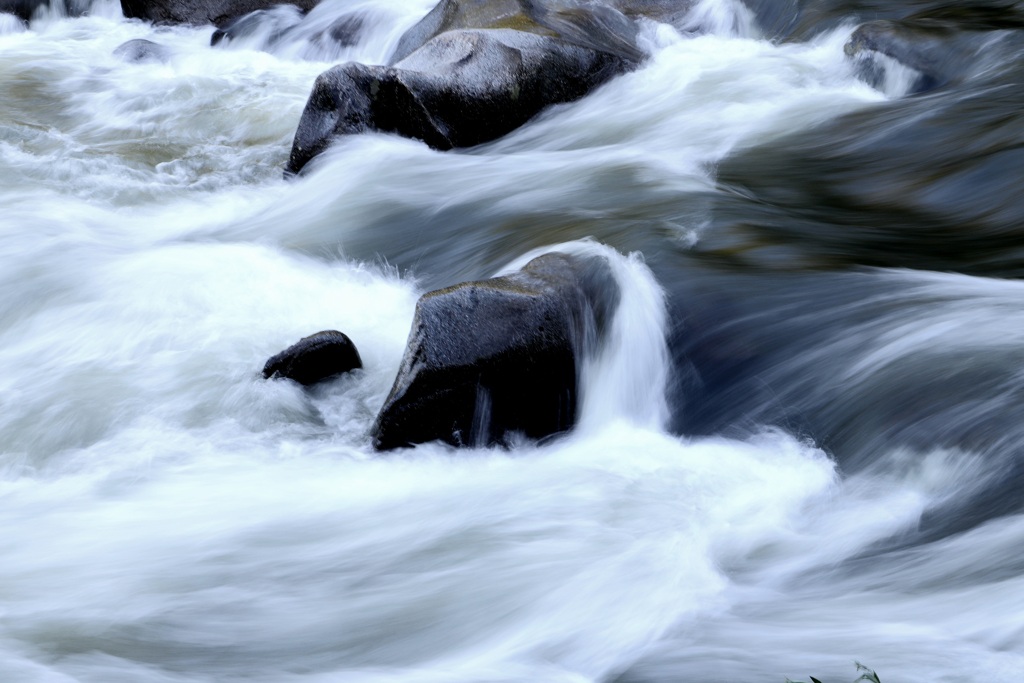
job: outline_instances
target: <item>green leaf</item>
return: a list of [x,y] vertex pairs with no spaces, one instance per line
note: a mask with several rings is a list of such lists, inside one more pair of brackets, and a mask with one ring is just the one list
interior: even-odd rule
[[862,681],[866,681],[869,683],[881,683],[879,678],[876,672],[860,663],[855,661],[855,665],[858,671],[866,672],[856,679],[855,683]]

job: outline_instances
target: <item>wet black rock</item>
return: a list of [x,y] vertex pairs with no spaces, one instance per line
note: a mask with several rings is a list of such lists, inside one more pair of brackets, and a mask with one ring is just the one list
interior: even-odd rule
[[508,443],[518,435],[540,438],[566,431],[576,423],[579,364],[594,349],[619,299],[619,290],[604,260],[550,253],[530,261],[520,272],[488,280],[468,282],[425,294],[418,303],[404,359],[392,389],[379,414],[373,430],[374,444],[379,450],[438,440],[457,446]]
[[328,329],[306,337],[268,360],[263,369],[263,378],[288,378],[306,386],[311,385],[363,366],[355,345],[344,333]]
[[44,0],[0,0],[0,12],[12,14],[26,21],[30,19],[32,15],[37,8],[49,4]]
[[451,31],[440,35],[392,67],[348,63],[328,70],[317,79],[297,129],[286,172],[297,173],[337,136],[373,131],[391,132],[423,141],[438,150],[476,145],[502,136],[522,125],[548,105],[576,100],[613,76],[634,67],[634,63],[612,54],[572,45],[553,38],[508,29]]
[[113,55],[125,61],[136,63],[152,62],[165,63],[170,59],[171,53],[169,47],[144,39],[132,39],[115,48]]
[[312,9],[320,0],[132,0],[121,0],[122,10],[126,18],[136,18],[151,21],[155,23],[198,25],[212,24],[222,27],[236,19],[250,13],[283,4],[293,5],[304,11]]

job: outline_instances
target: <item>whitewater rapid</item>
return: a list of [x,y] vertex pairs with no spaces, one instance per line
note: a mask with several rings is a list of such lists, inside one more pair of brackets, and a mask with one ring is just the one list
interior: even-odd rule
[[[0,19],[0,456],[0,680],[15,683],[311,683],[347,681],[714,681],[853,680],[855,659],[875,668],[885,682],[1014,680],[1024,669],[1024,519],[1014,513],[922,545],[909,541],[923,517],[970,494],[970,483],[1000,476],[981,452],[888,445],[880,427],[865,468],[845,473],[828,450],[792,424],[683,436],[671,429],[672,336],[671,301],[644,251],[653,234],[681,251],[704,240],[717,165],[729,154],[897,97],[907,84],[897,78],[880,93],[859,80],[843,49],[852,26],[805,43],[775,44],[762,39],[741,4],[712,1],[694,8],[692,35],[650,23],[642,28],[651,61],[575,103],[553,107],[510,136],[470,150],[440,153],[412,140],[373,133],[341,140],[292,183],[281,177],[293,134],[315,76],[339,61],[383,62],[403,32],[431,8],[432,0],[325,1],[302,22],[285,11],[276,20],[299,26],[289,39],[271,44],[269,30],[210,49],[212,28],[159,27],[122,18],[117,3],[99,2],[85,18],[45,12],[29,24]],[[454,449],[432,443],[382,456],[372,451],[367,433],[399,367],[417,297],[429,288],[503,272],[550,248],[607,257],[624,295],[607,344],[585,365],[579,429],[561,439],[511,449]],[[771,366],[777,377],[805,373],[812,391],[839,381],[822,358],[848,359],[850,378],[864,378],[955,329],[966,337],[980,319],[994,335],[1020,287],[957,275],[902,273],[850,276],[952,295],[943,319],[920,307],[923,339],[905,335],[900,316],[857,328],[840,315],[797,356]],[[312,391],[259,376],[264,360],[303,336],[330,327],[344,331],[359,347],[365,368]],[[167,63],[126,63],[113,55],[117,45],[141,37],[169,47]],[[351,14],[363,21],[357,41],[343,49],[315,42],[330,20]],[[757,328],[772,330],[772,310],[765,310]],[[802,305],[780,293],[779,311]],[[843,336],[864,331],[876,346]]]

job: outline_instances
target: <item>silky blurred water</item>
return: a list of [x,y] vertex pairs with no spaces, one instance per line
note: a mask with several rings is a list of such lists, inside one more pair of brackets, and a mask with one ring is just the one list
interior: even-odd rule
[[[730,258],[760,247],[760,223],[724,219],[757,214],[755,193],[720,185],[720,170],[846,115],[866,116],[899,102],[911,81],[895,67],[880,91],[861,81],[844,47],[853,25],[830,29],[803,43],[766,41],[746,7],[723,0],[698,3],[683,31],[647,22],[641,32],[652,59],[578,102],[551,108],[503,140],[443,154],[414,141],[376,133],[340,140],[294,182],[281,178],[293,135],[314,78],[337,61],[383,62],[403,32],[431,8],[431,0],[324,0],[307,18],[279,9],[250,33],[209,47],[214,27],[159,27],[122,17],[116,3],[97,3],[87,17],[43,10],[27,25],[0,14],[0,523],[0,681],[108,683],[414,681],[717,681],[852,680],[859,660],[890,682],[1015,680],[1024,670],[1024,520],[1019,513],[1021,285],[1006,279],[866,262],[834,233],[815,232],[753,267]],[[416,299],[429,288],[506,271],[552,248],[607,258],[622,295],[604,345],[584,363],[579,427],[567,437],[505,450],[424,445],[384,455],[372,451],[368,431],[399,367]],[[359,348],[365,368],[311,390],[260,376],[263,361],[303,336],[331,327],[346,332]],[[113,54],[124,41],[142,38],[167,47],[168,61],[127,62]],[[340,20],[352,32],[343,45],[324,36]],[[830,269],[837,253],[870,268]],[[913,111],[879,129],[880,136],[906,124]]]

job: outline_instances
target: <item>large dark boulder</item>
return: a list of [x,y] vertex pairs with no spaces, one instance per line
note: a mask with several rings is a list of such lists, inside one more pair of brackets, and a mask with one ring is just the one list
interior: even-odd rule
[[311,385],[349,371],[362,367],[362,361],[354,344],[344,333],[328,329],[306,337],[268,360],[263,369],[264,378],[284,378],[291,379],[305,386]]
[[567,42],[615,53],[628,58],[637,58],[639,51],[636,45],[636,26],[631,20],[644,17],[667,23],[678,23],[693,4],[693,0],[442,0],[428,14],[401,37],[391,58],[392,63],[399,61],[438,35],[450,30],[507,28],[561,38]]
[[437,150],[476,145],[502,136],[522,125],[548,105],[576,100],[603,82],[632,67],[633,63],[616,55],[574,45],[553,38],[508,29],[452,31],[440,35],[391,68],[350,63],[332,68],[318,77],[298,126],[286,171],[296,174],[337,136],[372,131],[390,132],[422,140]]
[[379,413],[373,431],[374,446],[383,450],[436,440],[459,446],[507,443],[518,434],[537,439],[571,429],[576,419],[579,363],[595,346],[620,294],[605,260],[550,253],[530,261],[520,272],[488,280],[468,282],[423,295],[417,305],[406,353],[392,390]]
[[320,0],[121,0],[122,10],[126,18],[138,18],[156,23],[198,25],[213,24],[221,27],[244,15],[282,4],[293,5],[304,11],[312,9]]

